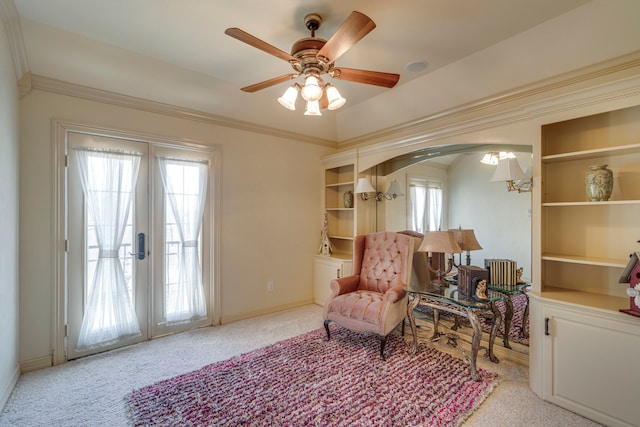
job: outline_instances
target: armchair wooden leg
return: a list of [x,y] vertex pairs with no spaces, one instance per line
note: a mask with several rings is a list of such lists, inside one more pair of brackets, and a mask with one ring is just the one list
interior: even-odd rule
[[330,339],[330,333],[329,324],[330,320],[325,320],[324,322],[324,326],[326,331],[327,337],[327,341],[331,340]]
[[381,360],[386,360],[384,354],[384,350],[386,345],[387,337],[385,336],[381,336],[380,339],[380,356]]

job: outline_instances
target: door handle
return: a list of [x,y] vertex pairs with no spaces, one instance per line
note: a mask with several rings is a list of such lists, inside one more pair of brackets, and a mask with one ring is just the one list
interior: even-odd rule
[[145,234],[143,233],[138,233],[137,238],[137,252],[133,253],[130,253],[130,255],[136,256],[138,260],[144,260],[145,258]]

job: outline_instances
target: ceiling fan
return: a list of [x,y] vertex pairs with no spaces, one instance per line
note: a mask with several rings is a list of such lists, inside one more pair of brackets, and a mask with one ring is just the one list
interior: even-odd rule
[[341,67],[335,66],[335,60],[376,27],[375,23],[367,16],[354,10],[328,41],[314,36],[322,21],[322,17],[317,13],[307,14],[304,19],[306,28],[311,31],[311,37],[303,38],[293,44],[290,54],[238,28],[227,28],[225,34],[274,56],[289,62],[295,72],[283,75],[241,88],[242,91],[252,93],[301,76],[304,78],[304,86],[295,82],[278,101],[288,109],[295,110],[295,101],[299,91],[307,103],[306,115],[320,115],[320,108],[336,109],[341,107],[346,101],[332,84],[324,81],[322,76],[327,75],[335,79],[367,84],[390,88],[396,85],[400,77],[398,74]]

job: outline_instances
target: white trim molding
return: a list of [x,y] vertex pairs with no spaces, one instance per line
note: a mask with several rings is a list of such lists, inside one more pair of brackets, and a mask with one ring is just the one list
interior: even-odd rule
[[214,114],[187,108],[126,95],[59,80],[35,74],[31,78],[31,86],[35,89],[78,98],[164,115],[207,123],[213,125],[225,127],[288,139],[333,148],[338,147],[334,141],[323,139],[271,127],[259,125]]
[[[339,151],[368,148],[361,152],[366,153],[369,147],[374,150],[410,145],[418,147],[444,138],[519,122],[550,113],[544,109],[576,108],[568,104],[574,95],[613,83],[640,77],[640,50],[632,53],[521,87],[399,125],[343,141],[333,141],[239,120],[201,111],[158,102],[80,85],[35,74],[28,76],[30,80],[27,84],[34,89],[160,114],[266,135],[333,148]],[[553,103],[564,104],[562,107]]]
[[19,88],[20,96],[26,95],[31,89],[31,82],[26,50],[23,39],[19,15],[12,0],[0,0],[0,16],[5,28],[14,66],[14,69]]
[[43,357],[22,363],[23,373],[27,369],[32,370],[65,363],[67,359],[66,348],[66,290],[67,274],[66,263],[67,209],[66,202],[67,198],[66,177],[67,158],[66,143],[68,133],[72,132],[144,142],[150,145],[201,150],[211,154],[212,162],[212,185],[208,186],[209,196],[211,200],[213,221],[210,230],[210,236],[212,249],[211,268],[212,274],[210,286],[211,303],[210,324],[219,325],[221,321],[220,285],[221,277],[220,232],[222,159],[221,145],[182,138],[175,138],[60,120],[53,119],[51,124],[53,138],[52,145],[52,168],[53,172],[52,187],[52,201],[53,223],[51,241],[51,253],[53,258],[54,280],[54,289],[51,324],[52,353],[47,360]]
[[6,404],[20,377],[21,371],[17,366],[9,381],[3,388],[0,392],[0,410],[6,406]]
[[[497,96],[409,124],[349,141],[346,145],[351,148],[357,142],[358,164],[360,172],[388,159],[420,149],[446,144],[446,139],[463,138],[468,135],[486,130],[535,121],[540,122],[555,120],[560,115],[572,116],[597,113],[608,109],[610,103],[635,105],[640,97],[640,51],[608,63],[608,67],[590,68],[588,73],[576,74],[559,79],[537,88],[533,87]],[[529,144],[527,141],[518,143]]]

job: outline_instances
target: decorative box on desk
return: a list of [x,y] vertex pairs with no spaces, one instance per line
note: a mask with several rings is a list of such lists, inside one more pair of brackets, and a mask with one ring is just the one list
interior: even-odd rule
[[458,290],[460,294],[469,297],[475,296],[477,283],[483,280],[488,281],[489,277],[489,270],[476,266],[459,265],[458,270]]

